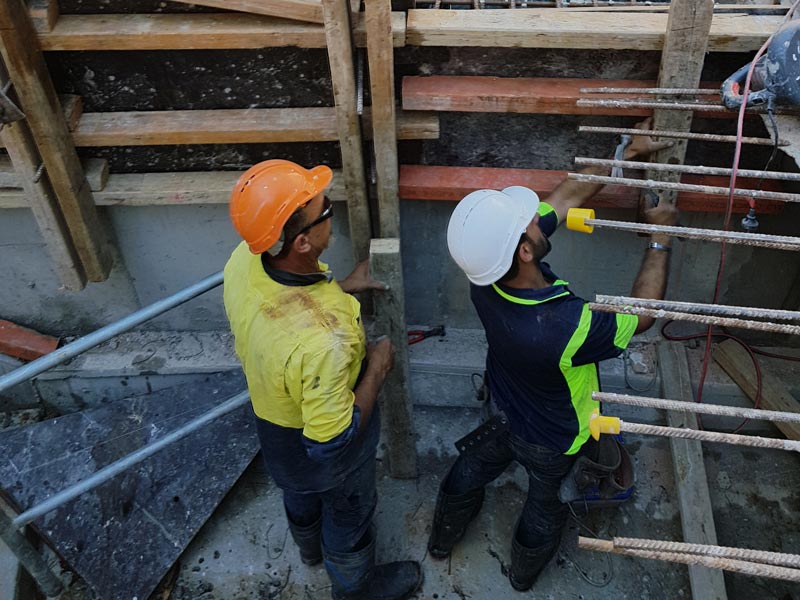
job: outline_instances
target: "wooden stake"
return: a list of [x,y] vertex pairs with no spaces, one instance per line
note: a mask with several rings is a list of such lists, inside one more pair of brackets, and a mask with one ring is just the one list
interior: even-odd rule
[[374,294],[377,333],[389,336],[396,350],[394,366],[384,383],[381,402],[382,420],[388,438],[387,442],[390,472],[394,478],[416,478],[416,447],[409,384],[408,338],[405,319],[403,278],[399,238],[387,239],[372,239],[370,249],[370,270],[373,278],[388,285],[388,290]]
[[351,241],[355,258],[358,263],[368,257],[371,232],[363,154],[363,143],[360,123],[356,109],[356,90],[353,57],[352,32],[350,26],[350,6],[347,0],[322,0],[325,33],[328,47],[328,57],[331,70],[334,100],[336,105],[336,120],[342,158],[343,180],[349,197],[348,204],[348,211]]
[[23,0],[8,0],[0,4],[0,51],[9,73],[46,171],[47,178],[55,193],[74,246],[89,280],[100,281],[107,279],[112,265],[112,257],[109,250],[107,234],[101,227],[93,199],[84,175],[56,94],[39,46],[37,37]]
[[381,237],[392,238],[400,236],[399,198],[398,193],[399,170],[397,152],[397,138],[396,133],[393,48],[391,38],[391,0],[365,0],[367,39],[372,105],[373,141],[376,165],[380,231]]

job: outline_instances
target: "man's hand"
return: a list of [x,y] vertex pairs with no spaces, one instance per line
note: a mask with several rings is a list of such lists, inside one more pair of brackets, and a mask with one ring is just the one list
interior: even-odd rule
[[[660,150],[673,146],[675,142],[667,141],[655,142],[650,135],[637,135],[632,137],[631,142],[624,151],[624,160],[629,160],[637,158],[642,158],[647,160],[651,154]],[[652,117],[649,117],[643,121],[636,124],[635,127],[644,131],[652,129]]]
[[649,224],[665,226],[673,226],[677,224],[679,217],[679,212],[673,203],[662,201],[656,206],[645,210],[644,215],[645,221]]
[[384,378],[393,367],[394,361],[395,349],[388,337],[382,337],[376,342],[369,344],[367,351],[368,367],[371,371],[373,369]]
[[386,285],[378,281],[371,279],[369,273],[369,261],[365,260],[358,264],[350,274],[344,279],[339,282],[341,289],[347,293],[356,293],[366,291],[371,289],[383,291],[387,289]]

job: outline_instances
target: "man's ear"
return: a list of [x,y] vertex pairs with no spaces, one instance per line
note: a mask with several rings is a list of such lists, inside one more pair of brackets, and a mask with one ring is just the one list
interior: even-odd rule
[[312,248],[307,233],[302,233],[297,235],[293,241],[291,246],[293,251],[298,254],[304,254],[309,252]]
[[519,260],[526,263],[530,263],[535,259],[533,249],[531,244],[527,240],[523,240],[519,245],[517,249],[517,253]]

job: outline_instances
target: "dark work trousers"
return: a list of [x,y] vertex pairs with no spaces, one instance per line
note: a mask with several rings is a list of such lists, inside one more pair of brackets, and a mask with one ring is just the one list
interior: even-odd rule
[[557,547],[563,526],[568,515],[568,508],[557,499],[560,485],[577,458],[574,454],[569,456],[548,448],[529,443],[509,431],[471,452],[460,455],[454,464],[445,483],[444,492],[450,494],[462,494],[481,488],[501,475],[514,460],[526,469],[529,477],[528,494],[517,528],[517,541],[527,548],[539,548],[552,544],[554,552]]
[[358,544],[369,530],[377,501],[375,478],[376,474],[375,450],[373,448],[372,456],[347,475],[341,484],[327,491],[314,493],[301,493],[284,489],[284,504],[288,517],[298,525],[305,526],[312,524],[322,516],[322,542],[325,548],[335,552],[347,553],[356,550]]

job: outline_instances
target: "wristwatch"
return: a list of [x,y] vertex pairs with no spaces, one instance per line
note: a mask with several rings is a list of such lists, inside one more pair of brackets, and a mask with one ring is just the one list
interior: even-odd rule
[[657,242],[652,242],[652,241],[648,244],[648,248],[665,252],[670,253],[672,249],[670,246],[667,246]]

